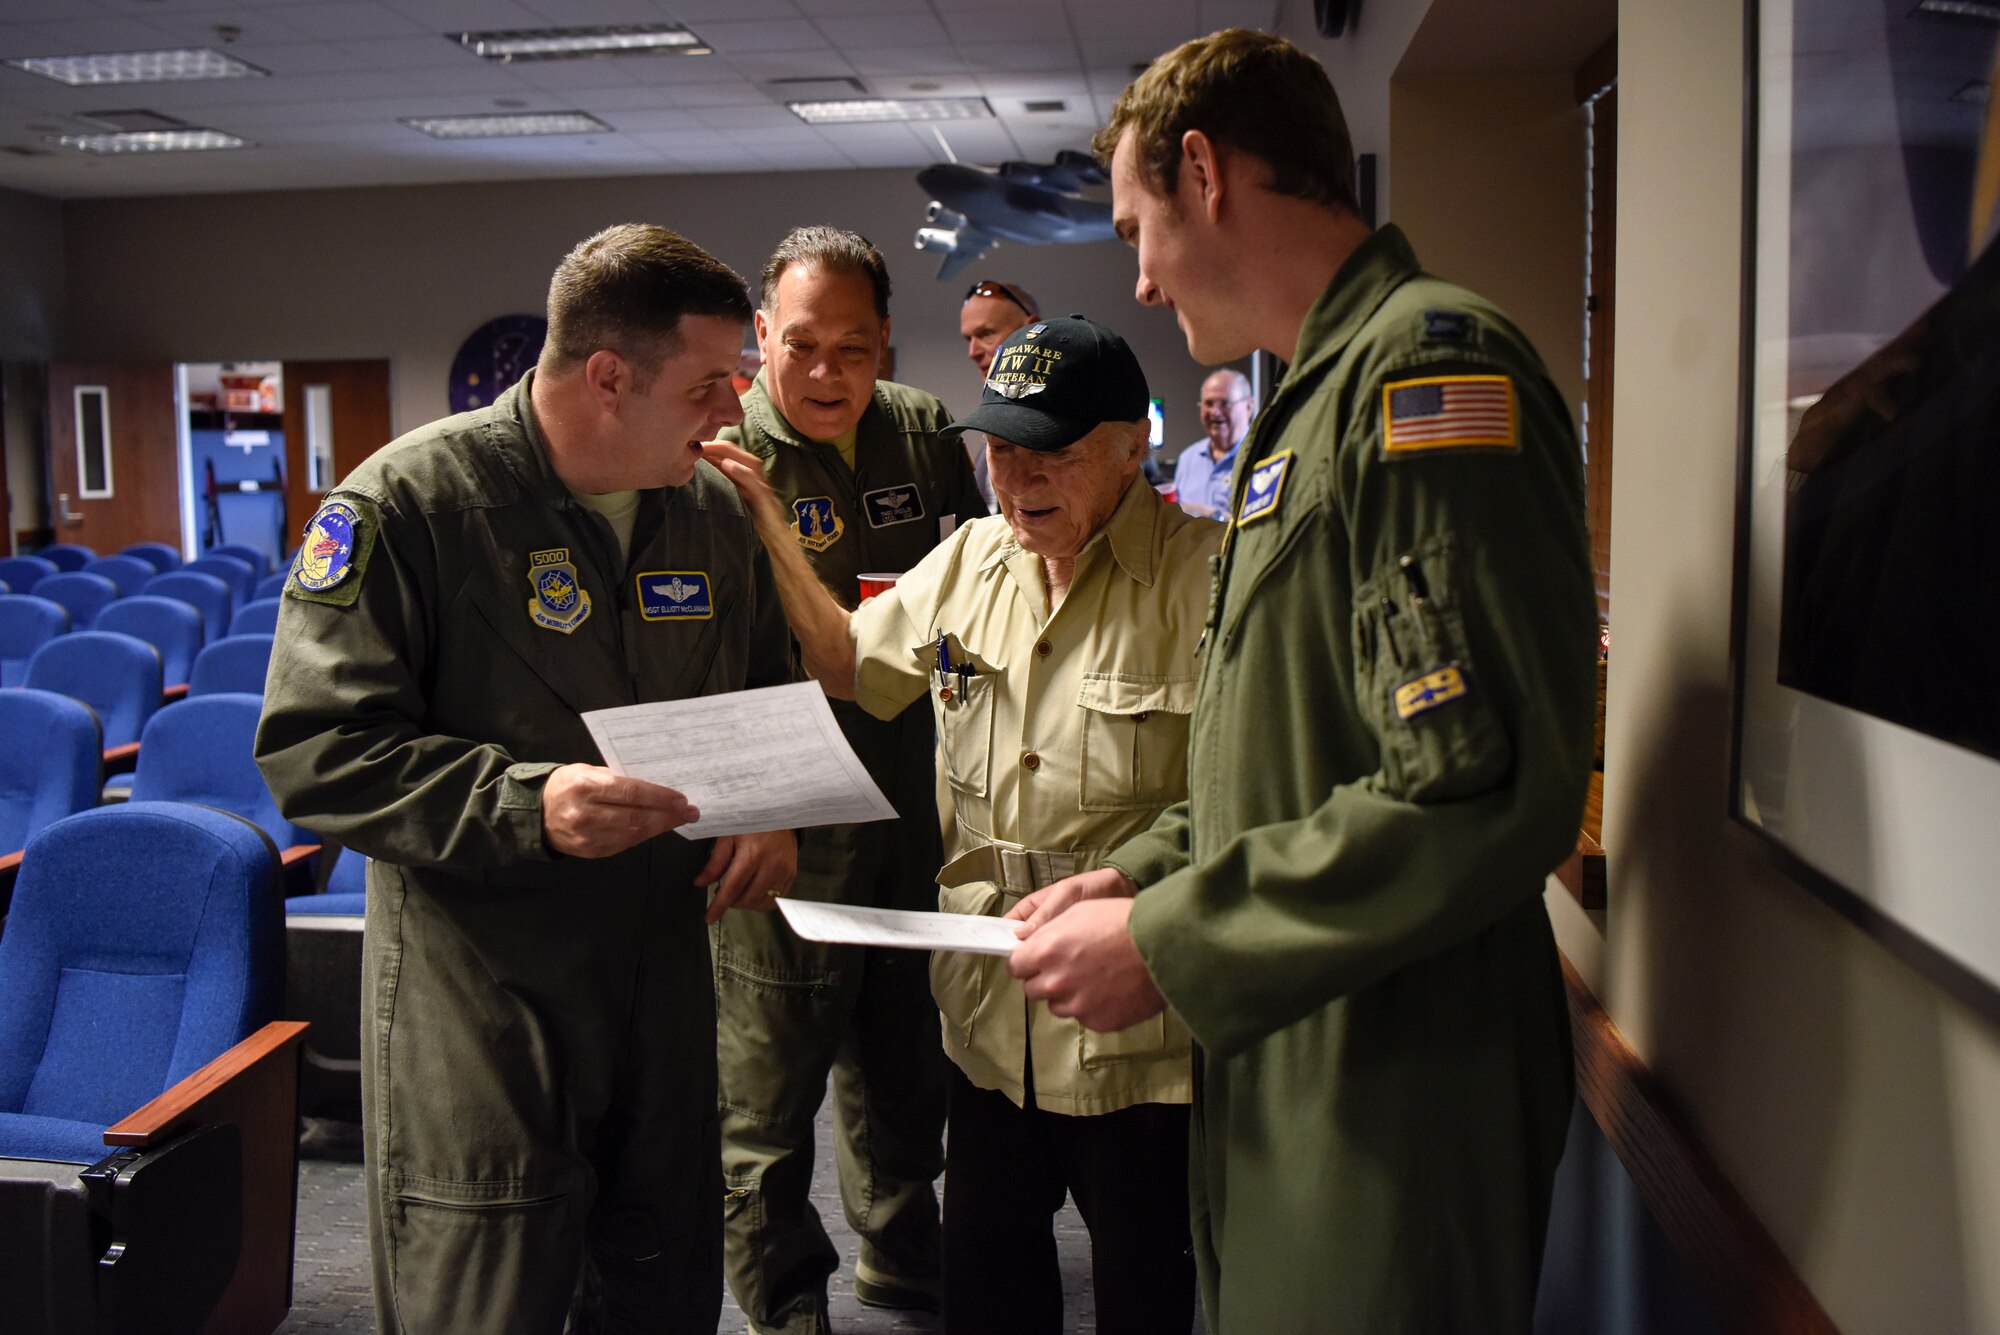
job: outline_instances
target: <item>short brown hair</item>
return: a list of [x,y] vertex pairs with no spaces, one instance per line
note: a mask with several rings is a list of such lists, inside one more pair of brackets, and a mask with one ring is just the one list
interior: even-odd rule
[[554,372],[578,366],[599,350],[611,350],[633,366],[642,385],[665,358],[677,351],[680,322],[684,316],[713,316],[747,323],[753,313],[743,278],[689,240],[661,226],[623,223],[606,229],[579,243],[558,266],[552,278],[548,298],[548,330],[540,363]]
[[1336,94],[1320,62],[1280,36],[1233,27],[1189,42],[1157,58],[1117,99],[1109,121],[1094,138],[1093,148],[1107,166],[1126,130],[1132,130],[1136,169],[1148,188],[1166,198],[1176,194],[1183,135],[1199,129],[1215,143],[1248,153],[1271,167],[1270,188],[1277,193],[1337,207],[1358,215],[1351,141]]
[[881,319],[888,320],[891,283],[884,256],[864,235],[824,224],[797,227],[778,244],[762,270],[760,302],[767,314],[775,311],[775,291],[782,274],[793,264],[817,266],[828,271],[865,274],[871,284],[876,312]]

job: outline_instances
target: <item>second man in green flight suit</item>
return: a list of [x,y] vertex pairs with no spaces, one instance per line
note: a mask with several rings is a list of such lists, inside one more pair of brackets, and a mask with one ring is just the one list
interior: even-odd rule
[[[732,1290],[754,1329],[767,1335],[814,1335],[827,1330],[826,1283],[839,1259],[810,1202],[815,1116],[832,1076],[839,1175],[846,1216],[863,1241],[854,1290],[865,1304],[934,1308],[939,1274],[939,1216],[933,1184],[942,1170],[946,1088],[939,1022],[922,954],[800,941],[777,916],[730,914],[714,928],[726,1208],[726,1266]],[[858,597],[857,575],[910,569],[956,525],[987,513],[963,448],[938,436],[951,414],[936,397],[876,378],[889,330],[889,276],[879,250],[853,232],[818,225],[793,230],[765,264],[756,328],[765,366],[743,399],[745,423],[723,434],[760,457],[815,574],[850,608]],[[941,861],[933,771],[934,731],[927,712],[878,721],[844,700],[832,702],[846,737],[900,816],[896,821],[802,831],[796,897],[879,907],[935,909],[934,873]]]

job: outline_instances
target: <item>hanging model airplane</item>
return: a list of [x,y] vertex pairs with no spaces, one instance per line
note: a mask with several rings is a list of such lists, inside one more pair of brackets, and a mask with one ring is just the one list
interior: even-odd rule
[[944,255],[937,277],[946,280],[981,257],[1003,239],[1027,244],[1091,242],[1114,239],[1110,205],[1077,197],[1085,187],[1105,184],[1109,176],[1090,154],[1064,150],[1049,165],[1007,161],[995,170],[959,164],[936,164],[918,173],[916,181],[932,198],[926,213],[927,226],[917,229],[914,248]]

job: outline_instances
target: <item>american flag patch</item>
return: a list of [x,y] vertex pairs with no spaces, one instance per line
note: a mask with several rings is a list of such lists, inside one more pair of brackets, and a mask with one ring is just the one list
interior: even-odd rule
[[1463,375],[1422,378],[1390,382],[1382,387],[1383,455],[1390,455],[1459,448],[1519,448],[1513,381],[1506,375]]

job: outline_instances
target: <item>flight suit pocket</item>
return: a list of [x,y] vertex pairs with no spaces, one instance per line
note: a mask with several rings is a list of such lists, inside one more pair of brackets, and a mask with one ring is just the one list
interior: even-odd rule
[[942,699],[934,676],[932,696],[946,780],[954,790],[982,798],[988,795],[994,708],[999,684],[998,671],[988,669],[965,678],[949,677],[951,699]]
[[1104,672],[1083,674],[1077,701],[1082,716],[1079,779],[1079,807],[1086,811],[1111,811],[1166,807],[1187,795],[1187,749],[1196,682],[1194,675],[1170,677]]
[[[993,969],[1002,963],[994,956],[958,951],[935,951],[930,960],[932,990],[949,1034],[961,1045],[970,1044],[993,984]],[[939,887],[939,908],[940,912],[997,916],[1000,910],[1001,892],[992,882],[978,881],[951,887]]]
[[1448,801],[1487,791],[1503,780],[1511,766],[1511,745],[1494,711],[1494,700],[1473,658],[1453,580],[1453,565],[1449,545],[1434,542],[1386,563],[1357,590],[1354,637],[1358,704],[1378,737],[1383,784],[1389,795],[1412,802]]

